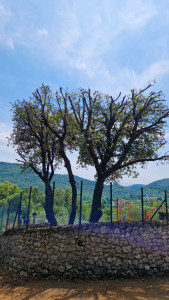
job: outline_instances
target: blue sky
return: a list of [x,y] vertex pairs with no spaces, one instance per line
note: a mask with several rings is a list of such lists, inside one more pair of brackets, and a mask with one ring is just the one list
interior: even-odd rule
[[[72,90],[81,87],[95,89],[110,94],[115,97],[120,91],[124,94],[129,92],[132,88],[143,88],[150,81],[156,79],[157,83],[153,90],[162,90],[166,96],[166,101],[169,106],[169,1],[147,0],[61,0],[26,0],[0,0],[0,161],[15,162],[16,155],[12,147],[7,147],[6,137],[10,134],[12,127],[10,108],[10,102],[29,97],[33,91],[43,83],[50,85],[54,91],[59,86]],[[136,179],[125,177],[121,183],[125,184],[140,183],[148,183],[162,178],[169,177],[169,165],[156,166],[156,163],[149,163],[146,170],[140,170],[140,176]],[[72,160],[75,173],[86,178],[93,179],[94,169],[90,168],[86,170],[76,169],[76,156],[73,154]],[[56,173],[67,173],[63,168]],[[166,134],[169,140],[169,127]]]

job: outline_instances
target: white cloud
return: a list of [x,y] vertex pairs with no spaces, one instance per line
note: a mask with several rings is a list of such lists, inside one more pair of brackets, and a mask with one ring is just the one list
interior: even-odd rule
[[149,20],[151,20],[157,13],[157,9],[155,6],[153,1],[146,1],[138,0],[134,1],[130,0],[125,2],[127,3],[126,4],[124,8],[119,14],[122,26],[129,28],[133,29],[131,30],[136,30],[142,26],[145,26]]
[[[131,70],[126,67],[121,67],[118,71],[114,58],[119,47],[123,47],[121,39],[121,36],[129,34],[130,31],[137,31],[156,15],[157,11],[152,1],[126,1],[127,4],[123,6],[119,4],[119,7],[114,5],[111,0],[106,2],[104,2],[94,10],[90,11],[87,16],[88,18],[88,23],[83,16],[81,23],[80,21],[81,15],[77,16],[76,11],[66,11],[64,16],[67,21],[67,12],[71,16],[65,24],[64,28],[60,28],[63,37],[60,43],[60,42],[49,50],[55,53],[48,54],[48,57],[53,57],[56,63],[63,63],[67,68],[73,72],[77,71],[80,85],[90,86],[103,91],[109,91],[122,89],[126,89],[126,84],[130,86],[136,77],[135,70]],[[110,63],[105,64],[105,56],[107,51],[110,51],[112,48],[112,57],[109,53]],[[82,21],[84,21],[83,27],[82,25]],[[67,32],[63,31],[67,28]],[[154,78],[154,76],[147,79]],[[119,82],[121,82],[120,87]]]
[[87,66],[86,65],[83,61],[81,57],[78,57],[73,64],[72,61],[70,64],[79,70],[87,70]]
[[7,18],[11,16],[11,14],[10,10],[5,7],[1,2],[0,5],[0,12],[1,20],[2,22],[2,18]]
[[5,41],[6,46],[7,46],[12,49],[14,49],[14,42],[12,38],[7,38]]
[[[161,60],[154,62],[151,64],[145,67],[142,72],[138,72],[138,70],[136,70],[125,67],[120,68],[114,72],[114,70],[108,69],[105,68],[104,64],[100,64],[100,66],[95,70],[95,74],[93,74],[94,80],[102,91],[105,92],[113,93],[113,95],[121,91],[123,94],[126,93],[128,94],[130,92],[131,88],[138,88],[136,89],[144,88],[148,83],[153,81],[154,79],[158,82],[167,75],[169,75],[169,59],[165,59],[167,60]],[[96,85],[93,85],[93,88],[96,88]],[[87,70],[87,65],[86,68]]]
[[169,174],[168,169],[169,169],[169,165],[168,163],[162,164],[159,162],[157,166],[157,162],[149,162],[146,167],[146,168],[142,169],[144,168],[138,167],[137,169],[140,175],[136,178],[125,176],[123,178],[120,182],[120,184],[124,185],[137,184],[148,184],[154,181],[166,178],[169,178]]
[[39,36],[47,36],[48,35],[48,31],[44,28],[40,29],[38,29],[37,32]]
[[8,138],[11,132],[11,127],[7,124],[0,122],[0,150],[6,151],[9,152],[13,151],[13,149],[14,148],[10,147],[7,146],[8,143],[7,136]]
[[12,130],[11,126],[8,125],[8,124],[0,122],[0,141],[4,141],[3,142],[7,141],[6,137],[9,136]]
[[[6,45],[12,48],[15,43],[24,45],[33,49],[42,49],[41,54],[51,57],[51,60],[62,64],[66,58],[65,65],[78,57],[82,58],[83,63],[91,65],[92,58],[95,61],[100,59],[100,55],[110,48],[120,34],[128,30],[136,30],[145,25],[155,14],[155,8],[152,1],[143,1],[139,0],[135,1],[128,0],[118,5],[114,4],[111,0],[101,2],[99,5],[90,1],[82,2],[78,5],[75,1],[72,6],[67,3],[65,7],[61,5],[57,8],[58,5],[53,2],[45,9],[49,10],[52,9],[50,22],[48,19],[49,31],[43,26],[40,28],[39,24],[35,22],[34,14],[29,5],[27,5],[28,12],[25,10],[24,6],[17,6],[18,10],[13,12],[14,16],[11,18],[12,15],[9,9],[1,5],[1,14],[5,15],[5,19],[3,29],[3,34],[6,40]],[[40,36],[44,36],[48,37],[47,43],[41,47],[42,45],[36,37],[36,33]],[[77,67],[75,63],[74,67]]]
[[169,75],[169,59],[165,60],[163,60],[155,62],[154,62],[147,67],[142,73],[138,74],[134,71],[132,71],[131,76],[131,81],[134,86],[138,87],[143,86],[149,82],[151,80],[158,79],[158,80],[162,78],[163,76],[168,75]]
[[[141,71],[125,65],[119,66],[116,63],[116,59],[119,49],[123,48],[123,38],[132,32],[136,32],[145,27],[158,13],[158,8],[155,1],[151,0],[129,0],[116,3],[110,0],[106,0],[96,5],[97,1],[75,2],[77,1],[66,2],[58,7],[52,2],[53,7],[49,5],[47,12],[52,8],[50,15],[50,20],[45,24],[41,19],[41,24],[37,22],[33,12],[28,4],[26,12],[21,4],[19,11],[13,12],[15,18],[11,19],[11,11],[3,6],[2,11],[7,17],[6,22],[11,23],[10,31],[3,27],[6,45],[14,49],[14,45],[18,43],[30,49],[34,55],[45,56],[47,62],[60,67],[67,71],[68,73],[78,77],[78,84],[88,86],[110,92],[120,90],[125,90],[134,86],[141,86],[151,80],[168,74],[169,68],[169,60],[158,58]],[[46,38],[45,43],[43,39],[37,39],[37,36]],[[126,55],[126,60],[129,53],[124,53],[120,55]],[[25,12],[22,18],[22,10]],[[109,61],[106,62],[107,57],[109,57]],[[133,47],[135,46],[133,39]]]
[[11,162],[16,162],[16,158],[18,158],[18,156],[12,146],[13,145],[7,146],[8,143],[7,136],[8,138],[12,130],[11,126],[8,125],[8,124],[0,122],[0,161]]
[[70,57],[73,53],[72,54],[72,49],[74,52],[74,47],[79,39],[80,39],[81,29],[79,23],[78,17],[72,12],[72,15],[71,13],[67,16],[65,14],[64,19],[67,17],[68,17],[68,20],[65,20],[61,25],[60,29],[60,33],[57,38],[57,34],[53,37],[55,38],[54,43],[56,43],[56,39],[59,37],[58,42],[57,40],[58,44],[59,45],[55,44],[55,47],[57,47],[61,49],[63,51],[69,51],[70,53]]
[[[0,43],[5,45],[10,48],[14,49],[21,45],[28,49],[34,57],[42,57],[44,62],[53,66],[55,70],[59,67],[61,71],[65,71],[63,78],[68,74],[75,78],[77,85],[99,89],[104,92],[109,92],[114,96],[118,95],[119,91],[125,92],[132,87],[143,87],[149,80],[162,78],[169,74],[169,61],[168,54],[167,33],[165,33],[165,42],[161,50],[155,58],[151,56],[148,61],[142,63],[141,68],[134,67],[127,62],[136,54],[131,51],[136,47],[135,39],[140,32],[147,29],[152,20],[163,10],[163,3],[153,0],[125,0],[117,1],[107,0],[103,1],[93,0],[58,1],[52,0],[46,5],[41,5],[41,1],[30,1],[25,2],[16,0],[15,4],[10,1],[5,0],[4,5],[0,2]],[[0,122],[0,150],[2,155],[9,155],[9,149],[6,145],[8,141],[4,138],[9,135],[11,128]],[[85,176],[91,178],[95,172],[92,168],[88,171],[77,169],[76,174],[86,174]],[[126,42],[131,43],[130,48],[131,53],[121,52]],[[125,62],[120,64],[118,60],[118,51],[120,51],[120,55],[125,57]],[[163,32],[157,32],[159,42],[164,41],[163,36]],[[14,157],[15,154],[12,147],[10,157]],[[156,25],[154,22],[154,30],[153,35],[156,35]],[[74,169],[76,169],[76,158],[73,162]],[[32,9],[37,6],[38,10],[36,12]],[[146,172],[147,176],[147,181],[150,174]],[[153,53],[157,50],[154,46]],[[165,12],[163,11],[164,20],[165,18]],[[144,39],[140,44],[144,44]],[[151,42],[153,46],[153,37]],[[165,49],[165,55],[162,54]]]
[[12,37],[11,37],[9,32],[7,28],[7,26],[12,16],[12,14],[10,10],[1,3],[0,4],[0,42],[8,47],[12,49],[14,49],[14,43]]

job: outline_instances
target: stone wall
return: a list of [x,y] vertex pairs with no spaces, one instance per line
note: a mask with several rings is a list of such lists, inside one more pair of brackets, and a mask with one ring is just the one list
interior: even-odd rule
[[29,229],[27,232],[19,230],[14,232],[10,231],[5,234],[0,238],[2,262],[7,269],[25,276],[30,275],[36,276],[38,275],[75,278],[97,278],[134,277],[159,274],[158,276],[169,273],[169,226],[155,222],[150,224],[135,223],[113,222],[112,228],[108,223],[83,225],[80,230],[77,226],[56,227],[49,229],[45,228],[39,229]]

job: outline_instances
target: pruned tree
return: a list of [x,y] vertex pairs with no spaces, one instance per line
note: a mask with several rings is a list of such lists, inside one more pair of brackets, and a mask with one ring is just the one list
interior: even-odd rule
[[83,165],[91,165],[95,167],[96,171],[96,183],[93,196],[92,208],[89,222],[97,222],[102,215],[101,206],[101,199],[104,182],[108,180],[116,181],[124,175],[129,175],[137,176],[136,166],[140,164],[143,168],[147,162],[154,161],[165,161],[169,159],[169,155],[166,153],[162,155],[159,151],[167,142],[165,138],[165,129],[169,115],[169,108],[165,105],[165,101],[162,92],[148,92],[152,85],[150,84],[145,88],[138,91],[133,89],[128,97],[126,96],[121,99],[121,94],[115,99],[111,96],[102,94],[98,92],[91,93],[90,89],[86,90],[81,89],[78,93],[69,95],[70,104],[76,121],[73,126],[77,126],[81,133],[81,141],[79,138],[79,162]]
[[58,141],[55,136],[45,125],[43,121],[42,114],[44,114],[44,111],[48,112],[48,108],[46,104],[47,100],[52,99],[52,93],[48,86],[40,86],[42,87],[38,90],[40,98],[43,99],[44,106],[42,106],[36,98],[35,94],[31,97],[30,97],[28,101],[24,100],[17,100],[12,106],[12,111],[13,131],[9,139],[9,143],[13,144],[14,147],[17,153],[20,157],[19,162],[23,163],[23,170],[30,168],[41,178],[45,185],[45,201],[44,208],[46,213],[46,217],[49,222],[53,225],[58,225],[54,215],[53,210],[53,193],[51,183],[54,173],[55,168],[57,167],[61,160],[60,156],[58,152]]
[[[72,169],[71,162],[66,152],[70,152],[76,149],[77,145],[78,137],[78,133],[76,127],[73,126],[73,118],[69,110],[67,105],[68,101],[68,92],[63,92],[62,87],[55,93],[55,97],[51,98],[42,98],[38,88],[34,94],[33,94],[40,106],[42,110],[42,121],[51,133],[55,137],[58,142],[58,152],[59,156],[63,159],[64,165],[67,170],[72,191],[72,195],[71,212],[69,218],[69,224],[73,224],[75,220],[76,215],[77,201],[77,190],[76,183]],[[42,88],[45,89],[45,85],[42,85]],[[49,109],[44,109],[47,107]]]

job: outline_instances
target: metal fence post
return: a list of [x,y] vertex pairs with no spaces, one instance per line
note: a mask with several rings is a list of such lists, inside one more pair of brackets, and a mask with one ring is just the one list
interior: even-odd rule
[[79,229],[81,226],[82,212],[82,199],[83,185],[83,181],[81,181],[80,192],[80,206],[79,219]]
[[9,204],[7,212],[7,216],[6,229],[7,231],[9,219],[10,207],[10,201]]
[[157,213],[160,209],[165,202],[166,204],[166,200],[164,199],[156,210],[152,216],[151,215],[150,221],[152,221],[152,220]]
[[18,214],[18,225],[21,225],[21,213],[22,199],[22,191],[20,195],[20,200]]
[[116,212],[117,214],[117,221],[119,221],[119,199],[117,198]]
[[112,227],[112,183],[110,183],[110,224]]
[[51,207],[50,218],[50,225],[52,228],[53,223],[52,225],[53,220],[52,217],[53,211],[54,197],[55,186],[55,182],[53,182],[53,186],[52,197]]
[[3,222],[4,209],[4,205],[2,208],[1,215],[1,221],[0,232],[2,230]]
[[18,220],[20,216],[21,206],[22,193],[21,191],[19,203],[17,209],[13,224],[12,230],[14,230],[15,225],[17,217],[18,214]]
[[142,222],[144,222],[144,205],[143,192],[143,187],[141,187],[141,199],[142,213]]
[[168,209],[167,196],[167,191],[165,189],[165,197],[166,211],[166,221],[168,225]]
[[29,217],[30,209],[30,205],[31,197],[32,187],[30,187],[29,199],[28,206],[27,216],[26,223],[26,230],[27,230],[29,222]]

